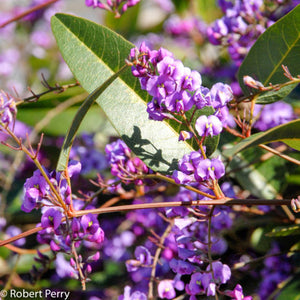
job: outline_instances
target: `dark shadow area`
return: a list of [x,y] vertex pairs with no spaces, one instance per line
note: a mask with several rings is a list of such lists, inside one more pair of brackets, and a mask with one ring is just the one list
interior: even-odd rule
[[[178,161],[174,158],[171,163],[164,159],[162,155],[162,150],[157,148],[147,139],[143,139],[141,133],[140,129],[135,125],[132,136],[130,137],[126,135],[122,135],[121,137],[124,141],[139,158],[144,161],[147,161],[147,164],[150,168],[157,169],[163,164],[168,166],[168,170],[160,173],[170,174],[176,169]],[[153,149],[153,152],[150,152],[144,148],[147,145],[151,145]]]

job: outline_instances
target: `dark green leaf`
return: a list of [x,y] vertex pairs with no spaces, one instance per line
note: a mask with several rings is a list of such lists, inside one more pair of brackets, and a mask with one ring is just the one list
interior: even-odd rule
[[223,154],[228,157],[233,157],[235,154],[248,148],[256,146],[260,144],[264,144],[277,141],[282,141],[294,148],[298,149],[300,142],[300,121],[299,119],[287,123],[282,125],[277,126],[267,131],[255,134],[243,140],[236,145],[231,148],[224,151]]
[[[243,82],[243,76],[248,75],[263,83],[266,87],[270,83],[275,84],[285,82],[289,80],[283,75],[282,64],[288,67],[292,75],[296,76],[296,75],[300,74],[300,67],[299,63],[300,57],[300,4],[297,7],[266,30],[258,39],[251,49],[240,67],[238,74],[239,83],[243,91],[246,95],[250,95],[250,90]],[[256,103],[265,104],[271,103],[280,100],[289,94],[297,85],[290,85],[278,91],[272,91],[265,93],[258,97]]]
[[294,235],[300,235],[300,225],[292,225],[290,226],[280,226],[275,228],[270,232],[266,234],[267,236],[274,237],[280,237]]
[[276,296],[276,300],[300,300],[300,274],[298,273],[297,273],[292,280],[287,282],[287,284],[283,287],[281,292],[277,298]]
[[105,90],[119,75],[126,70],[127,66],[125,64],[119,71],[115,73],[111,76],[99,87],[92,92],[86,99],[82,104],[78,110],[75,116],[64,140],[64,141],[57,165],[57,170],[62,171],[66,169],[68,165],[70,151],[74,140],[78,130],[82,122],[88,111],[91,107],[95,101]]
[[259,161],[260,156],[266,153],[266,152],[260,149],[247,149],[246,151],[234,156],[231,161],[227,170],[230,171],[230,175],[246,190],[247,190],[253,195],[259,198],[274,199],[278,194],[284,190],[286,183],[286,175],[287,171],[285,165],[285,161],[273,156],[269,159],[265,161]]
[[[178,142],[179,131],[178,126],[168,122],[160,122],[149,120],[146,110],[146,104],[151,98],[145,91],[141,90],[138,79],[134,78],[129,70],[115,80],[96,101],[101,107],[118,133],[132,150],[138,156],[150,167],[161,172],[171,172],[176,166],[177,160],[194,149],[187,142]],[[117,34],[106,28],[84,19],[64,14],[57,14],[52,19],[52,28],[62,55],[77,79],[88,92],[91,92],[121,68],[133,45]],[[213,152],[217,145],[213,143],[212,147],[207,149],[209,155]]]

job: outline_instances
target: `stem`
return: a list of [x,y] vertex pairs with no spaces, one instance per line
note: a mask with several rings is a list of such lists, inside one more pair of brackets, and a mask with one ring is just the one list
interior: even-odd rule
[[[157,174],[150,174],[138,176],[135,178],[140,179],[159,179],[170,183],[175,185],[179,185],[175,182],[175,180],[159,173],[155,173]],[[216,199],[216,197],[212,195],[201,191],[191,186],[190,186],[182,184],[179,186],[182,186],[189,190],[190,190],[196,193],[211,199]]]
[[50,5],[58,1],[59,0],[50,0],[46,2],[38,5],[25,11],[25,12],[19,14],[5,22],[0,25],[0,28],[4,28],[7,25],[13,22],[17,21],[30,14],[38,10],[45,8]]
[[[209,200],[194,201],[184,202],[176,201],[178,202],[164,202],[150,203],[130,205],[125,205],[113,207],[107,207],[95,209],[88,210],[76,211],[73,215],[68,217],[71,219],[74,217],[80,217],[86,215],[90,213],[95,214],[100,214],[129,211],[139,209],[146,209],[161,208],[174,207],[185,206],[189,207],[191,206],[224,205],[228,206],[239,205],[275,205],[279,206],[284,205],[291,205],[291,199],[275,199],[271,200],[267,199],[235,199],[224,197],[223,199]],[[3,241],[0,241],[0,247],[13,242],[21,238],[31,235],[40,231],[45,228],[40,227],[36,227],[18,235]],[[62,222],[66,221],[62,218]]]
[[[211,236],[212,236],[211,229],[211,225],[213,214],[213,212],[215,208],[213,205],[209,213],[208,218],[208,256],[210,268],[210,273],[211,271],[213,281],[215,282],[215,277],[214,275],[212,262],[213,262],[211,249],[212,245]],[[215,297],[215,299],[218,300],[218,296],[216,292]]]
[[278,151],[268,146],[261,144],[260,143],[259,147],[268,151],[280,157],[297,165],[300,165],[300,161],[289,156],[281,153]]
[[[149,286],[148,299],[152,300],[153,298],[154,300],[153,292],[153,288],[155,277],[156,271],[156,267],[162,250],[162,246],[158,247],[155,253],[154,260],[153,258],[153,263],[152,267],[150,280],[149,282]],[[170,233],[174,224],[174,220],[172,220],[159,240],[159,245],[162,245],[163,245],[165,240]]]
[[66,213],[68,210],[66,205],[60,196],[50,180],[47,175],[39,161],[36,157],[36,154],[32,153],[25,147],[17,136],[7,127],[6,130],[9,134],[16,142],[19,146],[22,151],[29,157],[30,157],[36,166],[40,171],[42,175],[45,179],[54,195],[56,199],[60,204],[63,209],[64,209]]

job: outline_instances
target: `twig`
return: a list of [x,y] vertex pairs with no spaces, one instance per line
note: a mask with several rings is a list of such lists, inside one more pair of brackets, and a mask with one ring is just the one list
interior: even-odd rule
[[29,9],[23,12],[8,20],[0,25],[0,28],[3,28],[7,25],[14,22],[19,20],[28,15],[38,10],[45,8],[50,5],[58,1],[59,0],[50,0],[46,2],[35,6],[35,7]]

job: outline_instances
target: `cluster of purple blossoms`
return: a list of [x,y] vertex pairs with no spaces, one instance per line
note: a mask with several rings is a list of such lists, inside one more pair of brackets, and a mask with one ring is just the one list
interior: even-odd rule
[[191,277],[190,283],[186,287],[187,292],[191,295],[190,300],[196,300],[195,295],[204,294],[208,296],[215,296],[216,292],[216,287],[222,284],[224,284],[230,279],[231,275],[231,271],[228,265],[222,263],[218,261],[212,262],[212,266],[214,277],[210,270],[210,266],[207,267],[206,272],[202,273],[198,272],[194,273]]
[[264,267],[261,271],[261,275],[262,279],[258,292],[261,300],[266,299],[277,289],[279,284],[283,282],[291,275],[292,267],[291,261],[285,256],[271,256],[277,253],[280,253],[280,249],[277,244],[273,244],[272,247],[268,253],[269,257],[264,260]]
[[99,8],[114,12],[116,15],[116,17],[120,17],[127,9],[134,6],[140,2],[140,0],[106,0],[105,2],[101,0],[85,0],[85,4],[89,7],[91,6],[94,8],[98,7]]
[[258,117],[258,118],[254,124],[254,127],[262,131],[264,131],[280,125],[286,123],[295,119],[295,115],[293,109],[291,105],[282,101],[279,101],[274,103],[263,106],[264,105],[255,105],[254,114],[254,116]]
[[210,90],[202,86],[201,75],[196,71],[184,66],[180,60],[176,60],[171,52],[163,48],[157,50],[150,50],[143,42],[138,50],[136,47],[132,49],[130,55],[133,62],[132,74],[140,79],[142,89],[146,90],[154,98],[148,103],[147,110],[150,119],[161,121],[167,118],[172,118],[172,114],[181,114],[195,107],[200,109],[206,106],[211,106],[217,110],[215,114],[217,116],[221,108],[225,107],[228,102],[232,99],[232,92],[230,87],[226,84],[218,83]]
[[142,160],[137,157],[133,157],[130,148],[120,139],[110,144],[106,145],[105,150],[107,155],[108,163],[110,164],[111,170],[111,174],[121,179],[124,183],[129,184],[127,183],[133,182],[137,185],[142,184],[142,180],[134,178],[138,175],[147,174],[149,171],[148,167],[142,162]]
[[207,29],[207,36],[210,42],[215,45],[227,45],[229,53],[233,61],[239,66],[251,47],[257,39],[264,31],[289,10],[296,6],[298,1],[266,1],[265,5],[273,8],[268,10],[261,10],[264,5],[264,0],[256,0],[252,1],[242,0],[229,1],[225,0],[219,0],[218,3],[225,15],[222,18],[218,19],[211,25]]
[[179,170],[175,170],[173,174],[173,179],[174,177],[176,183],[181,184],[186,184],[192,182],[201,182],[209,180],[213,180],[221,178],[225,173],[225,168],[222,162],[219,158],[208,159],[204,159],[200,151],[194,151],[190,153],[185,155],[184,154],[183,158],[179,161],[178,166]]
[[[27,179],[24,185],[24,197],[21,209],[26,212],[31,212],[34,208],[49,207],[61,207],[54,195],[51,189],[49,184],[43,175],[40,170],[36,170],[33,175],[33,176]],[[58,194],[67,206],[71,205],[70,204],[71,198],[71,190],[69,185],[67,181],[61,173],[53,171],[50,173],[45,170],[44,171],[52,185],[56,190]],[[71,161],[68,168],[68,173],[71,178],[74,175],[79,173],[81,169],[81,164],[75,161]]]
[[[6,126],[13,125],[15,118],[17,112],[15,99],[11,96],[2,90],[0,90],[0,125],[2,126]],[[0,129],[1,131],[1,127]]]

